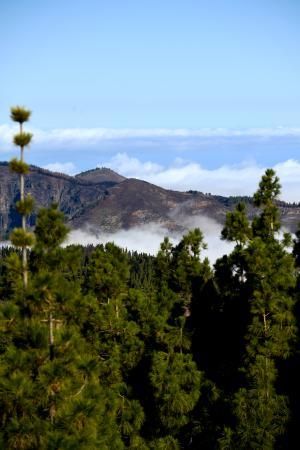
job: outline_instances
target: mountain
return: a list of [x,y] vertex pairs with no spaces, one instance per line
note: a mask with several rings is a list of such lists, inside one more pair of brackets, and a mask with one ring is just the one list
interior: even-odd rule
[[76,175],[76,179],[79,179],[94,183],[110,182],[114,182],[118,183],[125,180],[126,178],[118,174],[112,170],[108,168],[103,167],[101,168],[97,168],[93,169],[80,173]]
[[[142,180],[126,178],[107,168],[94,169],[72,176],[53,172],[31,165],[30,171],[25,180],[25,189],[27,193],[31,193],[36,201],[34,213],[29,217],[29,225],[34,225],[38,208],[55,202],[65,214],[71,228],[80,228],[88,225],[93,228],[111,232],[124,228],[126,229],[143,224],[154,222],[162,224],[170,230],[185,230],[186,218],[200,215],[212,218],[220,223],[224,222],[226,212],[232,209],[241,198],[216,196],[194,191],[181,192],[164,189]],[[19,196],[19,184],[17,176],[9,171],[8,162],[1,162],[0,167],[0,215],[1,239],[6,238],[13,227],[20,225],[20,220],[14,205]],[[292,205],[281,202],[280,207],[284,224],[293,231],[300,220],[300,205]],[[244,198],[249,205],[249,215],[253,215],[255,211],[249,198]]]
[[139,225],[154,222],[162,224],[171,230],[178,229],[183,229],[180,218],[183,216],[201,214],[223,221],[226,212],[226,208],[213,198],[200,193],[192,194],[190,193],[167,190],[144,181],[136,179],[127,179],[106,189],[104,198],[87,209],[83,215],[79,215],[73,219],[75,227],[81,227],[86,223],[99,227],[106,231],[113,231],[123,228],[127,229]]

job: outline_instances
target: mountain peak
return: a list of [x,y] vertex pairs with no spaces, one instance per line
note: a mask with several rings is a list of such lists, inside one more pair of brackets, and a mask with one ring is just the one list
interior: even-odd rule
[[126,178],[123,176],[108,168],[102,167],[98,168],[97,168],[82,172],[76,175],[76,178],[85,180],[93,183],[112,182],[118,183],[124,181]]

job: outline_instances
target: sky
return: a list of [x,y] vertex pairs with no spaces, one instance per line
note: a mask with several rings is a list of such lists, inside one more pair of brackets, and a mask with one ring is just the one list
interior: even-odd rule
[[178,0],[71,0],[14,0],[0,0],[0,49],[1,59],[0,82],[0,160],[9,160],[17,151],[10,142],[16,129],[9,119],[9,110],[12,105],[24,105],[32,110],[32,119],[26,128],[34,133],[34,139],[26,157],[30,163],[54,170],[73,174],[98,166],[110,167],[126,176],[141,178],[168,188],[184,190],[194,189],[226,195],[252,194],[265,167],[274,167],[282,180],[282,199],[300,202],[300,26],[300,4],[299,0]]

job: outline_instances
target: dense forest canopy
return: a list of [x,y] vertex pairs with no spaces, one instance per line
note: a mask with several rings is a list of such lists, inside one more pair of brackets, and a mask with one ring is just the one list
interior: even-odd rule
[[213,268],[202,254],[206,238],[199,229],[191,230],[174,246],[166,236],[156,256],[126,251],[112,244],[84,247],[77,245],[61,247],[68,233],[63,215],[55,205],[40,210],[34,234],[27,232],[26,221],[34,200],[24,193],[24,177],[28,169],[23,156],[31,137],[21,127],[31,114],[25,109],[13,108],[11,117],[21,125],[15,143],[21,148],[20,159],[12,161],[11,168],[19,174],[21,195],[17,206],[22,218],[22,228],[14,230],[11,238],[15,248],[1,248],[0,276],[0,448],[28,450],[40,449],[161,450],[194,449],[276,449],[297,448],[298,424],[300,420],[299,304],[300,228],[293,242],[291,235],[281,232],[277,203],[281,184],[272,169],[266,171],[252,199],[258,212],[252,221],[248,221],[245,203],[238,203],[234,211],[227,215],[221,237],[236,243],[233,252],[217,260]]

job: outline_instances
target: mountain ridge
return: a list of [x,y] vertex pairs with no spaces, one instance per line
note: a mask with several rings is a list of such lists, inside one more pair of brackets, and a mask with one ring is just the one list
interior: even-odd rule
[[[219,223],[224,223],[227,212],[233,209],[236,203],[241,199],[247,199],[250,219],[255,213],[255,209],[251,203],[250,197],[229,197],[213,195],[191,190],[184,192],[166,189],[155,185],[143,180],[132,178],[127,178],[108,168],[95,168],[72,176],[31,165],[30,172],[25,179],[25,192],[32,194],[36,202],[34,212],[28,219],[29,226],[34,226],[38,208],[48,206],[55,201],[64,213],[70,228],[77,229],[88,225],[93,228],[107,232],[112,232],[122,229],[126,229],[154,222],[162,225],[170,230],[185,231],[184,217],[204,216],[215,220]],[[20,225],[20,219],[15,207],[15,203],[19,196],[19,184],[17,176],[10,171],[8,162],[0,162],[0,234],[2,239],[7,237],[12,228]],[[288,228],[294,232],[300,219],[300,205],[291,205],[283,202],[279,202],[283,223]]]

